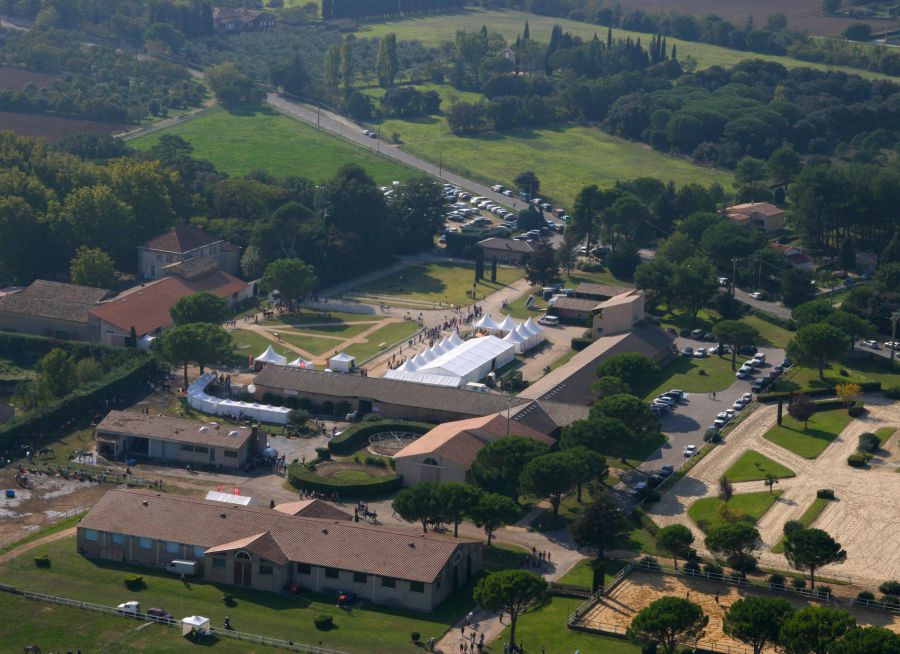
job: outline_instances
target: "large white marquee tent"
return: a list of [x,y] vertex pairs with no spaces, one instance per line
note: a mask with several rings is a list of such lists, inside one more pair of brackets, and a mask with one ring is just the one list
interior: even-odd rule
[[460,387],[470,382],[476,382],[486,377],[489,373],[502,367],[514,359],[516,346],[494,336],[487,336],[464,341],[455,334],[405,362],[397,368],[386,373],[385,378],[435,385]]

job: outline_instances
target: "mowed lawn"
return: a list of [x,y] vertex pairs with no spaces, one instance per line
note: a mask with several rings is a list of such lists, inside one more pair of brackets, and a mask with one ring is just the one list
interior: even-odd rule
[[380,184],[388,184],[394,180],[405,180],[418,175],[416,171],[319,130],[303,122],[291,119],[271,109],[263,108],[253,112],[230,113],[219,107],[199,117],[130,141],[128,145],[144,151],[156,144],[162,135],[178,135],[194,146],[193,156],[210,160],[221,171],[234,175],[242,175],[257,170],[264,170],[277,177],[290,175],[304,177],[316,182],[323,182],[333,177],[342,166],[351,163],[358,163]]
[[[693,163],[687,159],[666,155],[646,145],[612,136],[597,127],[568,125],[518,129],[481,135],[453,135],[442,114],[413,120],[386,119],[376,124],[383,135],[400,134],[402,149],[433,163],[441,161],[444,168],[486,183],[500,183],[514,188],[513,179],[524,170],[534,170],[540,178],[542,192],[569,207],[579,190],[590,183],[609,188],[617,181],[643,177],[654,177],[680,185],[690,183],[708,185],[715,181],[729,189],[733,180],[733,174]],[[461,101],[477,101],[479,94],[459,92],[446,85],[417,86],[420,90],[437,90],[442,96],[442,110],[446,111],[455,98]],[[382,93],[372,90],[373,96]]]
[[[775,502],[783,491],[776,491],[771,494],[766,491],[750,493],[734,494],[728,505],[729,510],[740,519],[754,525]],[[720,513],[720,508],[724,505],[724,501],[718,497],[710,497],[696,500],[688,510],[689,517],[707,534],[716,527],[726,524]]]
[[742,454],[734,464],[728,469],[724,475],[731,482],[741,482],[763,480],[769,475],[779,478],[795,477],[795,473],[785,466],[753,450],[748,450]]
[[[74,536],[49,543],[0,566],[3,582],[23,589],[66,596],[104,605],[113,605],[133,599],[140,601],[143,607],[164,607],[176,616],[201,615],[209,617],[213,625],[220,626],[227,615],[235,629],[303,643],[322,644],[325,651],[338,650],[371,654],[410,654],[421,651],[410,639],[411,631],[419,631],[423,638],[440,637],[454,621],[470,609],[471,587],[463,588],[434,612],[421,613],[367,604],[349,610],[337,609],[335,596],[304,594],[291,597],[275,593],[208,584],[196,581],[184,582],[159,570],[86,559],[76,554]],[[142,575],[147,588],[138,592],[127,591],[123,578],[133,570]],[[333,615],[335,627],[329,631],[318,631],[312,621],[317,614]],[[43,570],[32,561],[35,554],[47,552],[52,566]],[[177,648],[145,650],[124,648],[123,652],[146,651],[159,652],[184,651]],[[224,593],[233,595],[236,604],[227,607],[221,599]],[[253,652],[254,646],[241,649],[222,649],[227,652]],[[16,646],[2,651],[20,651],[24,643],[13,641]],[[35,621],[40,622],[40,611],[34,611]],[[3,620],[0,630],[10,628]],[[100,651],[94,647],[82,651]]]
[[[415,265],[351,290],[346,294],[353,297],[366,298],[370,301],[383,302],[387,304],[416,305],[422,309],[438,308],[442,305],[447,309],[450,305],[461,306],[473,303],[472,298],[465,293],[471,292],[474,281],[474,267],[442,262],[438,262],[425,265]],[[479,281],[477,287],[478,300],[514,282],[523,276],[522,270],[517,268],[497,267],[497,282],[490,281],[490,267],[486,265],[488,278]]]
[[[416,18],[401,18],[365,25],[358,36],[379,37],[391,32],[395,33],[398,39],[417,40],[429,45],[436,45],[448,40],[453,41],[457,30],[478,31],[484,24],[490,33],[500,33],[509,44],[522,32],[527,19],[531,38],[544,44],[548,43],[552,27],[558,23],[563,30],[590,40],[595,33],[605,41],[607,27],[560,18],[536,15],[514,10],[488,11],[473,8],[461,12]],[[806,67],[824,70],[840,70],[872,79],[892,79],[885,75],[841,66],[832,66],[801,61],[790,57],[752,53],[667,37],[667,46],[676,45],[679,60],[689,55],[696,59],[700,69],[715,66],[731,66],[748,59],[760,59],[777,62],[789,68]],[[653,35],[614,28],[614,38],[640,38],[644,44],[648,44]]]
[[[821,514],[831,501],[823,498],[816,498],[798,520],[805,528],[809,527],[815,520]],[[784,553],[784,538],[772,547],[772,553]]]
[[821,411],[817,411],[809,420],[805,430],[803,423],[794,419],[785,412],[781,425],[775,425],[765,434],[765,438],[805,458],[810,459],[816,458],[852,420],[845,409],[840,408]]
[[726,389],[735,382],[735,374],[732,370],[730,357],[721,359],[717,356],[710,356],[703,358],[686,358],[679,356],[662,368],[659,375],[656,379],[650,380],[642,387],[633,389],[637,395],[644,396],[648,401],[664,392],[674,389],[678,389],[691,393],[705,393],[711,391],[720,391]]
[[271,345],[275,350],[279,354],[290,357],[293,353],[293,351],[270,341],[260,334],[253,331],[241,329],[229,330],[235,346],[232,364],[247,366],[248,357],[253,358],[260,355]]
[[[559,583],[590,588],[592,588],[595,561],[592,559],[585,559],[580,561],[567,572],[559,581]],[[607,584],[614,578],[619,571],[627,565],[628,561],[616,560],[607,560],[605,566],[604,583]]]
[[882,383],[884,387],[895,385],[900,377],[900,365],[894,364],[894,371],[890,370],[886,361],[880,358],[864,359],[853,358],[839,363],[827,364],[824,370],[824,380],[819,379],[818,369],[796,365],[791,368],[785,376],[770,389],[774,391],[797,391],[801,389],[833,388],[836,384],[873,382],[877,381]]
[[356,357],[357,366],[395,344],[408,338],[420,330],[419,323],[412,321],[405,321],[400,323],[390,323],[372,332],[365,337],[366,343],[353,343],[343,350],[348,354]]
[[[0,595],[0,640],[4,652],[19,652],[27,644],[38,644],[43,652],[102,652],[106,654],[164,654],[192,650],[195,646],[182,637],[179,628],[134,621],[129,619],[76,608],[28,600],[4,593]],[[218,654],[275,654],[284,651],[273,647],[245,643],[236,639],[225,638],[207,641],[202,647]]]

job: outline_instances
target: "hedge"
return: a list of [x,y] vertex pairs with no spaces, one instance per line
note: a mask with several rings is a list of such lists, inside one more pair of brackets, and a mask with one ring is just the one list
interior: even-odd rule
[[[804,395],[812,397],[835,395],[835,390],[833,386],[828,388],[808,389],[801,389],[789,392],[788,391],[763,393],[758,395],[757,399],[762,402],[769,401],[776,401],[782,399],[786,400],[799,395]],[[859,384],[863,392],[869,392],[880,391],[882,387],[881,381],[867,382]]]
[[798,324],[792,319],[781,318],[764,311],[755,308],[751,308],[751,314],[754,315],[764,321],[790,331],[796,331],[798,328]]
[[396,474],[379,478],[375,481],[359,482],[343,482],[339,480],[322,477],[311,471],[305,465],[293,464],[288,469],[288,479],[290,484],[296,488],[309,491],[315,491],[325,493],[338,493],[340,497],[365,499],[389,495],[400,489],[402,484],[402,477]]
[[423,434],[431,430],[435,425],[426,423],[402,420],[385,420],[373,422],[364,422],[355,424],[329,441],[328,448],[337,455],[344,455],[349,454],[367,445],[369,437],[383,431],[406,431],[414,433]]
[[575,337],[571,339],[571,349],[577,352],[583,350],[592,344],[594,341],[593,339],[580,337]]
[[[131,358],[118,367],[110,370],[97,382],[77,389],[64,398],[45,404],[35,411],[13,419],[0,427],[0,441],[6,447],[14,447],[22,439],[28,439],[31,435],[39,433],[55,432],[64,424],[74,418],[86,417],[94,414],[101,402],[128,394],[139,384],[145,381],[158,370],[158,362],[154,356],[131,350],[121,350]],[[100,348],[85,346],[86,349],[98,350],[102,353],[115,355],[118,351],[109,352],[110,348]],[[6,340],[7,334],[2,334],[0,341]],[[64,347],[68,351],[81,349]]]

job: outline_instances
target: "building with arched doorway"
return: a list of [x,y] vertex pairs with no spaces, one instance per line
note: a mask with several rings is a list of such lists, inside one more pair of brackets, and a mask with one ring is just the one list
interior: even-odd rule
[[435,533],[424,534],[404,529],[361,523],[342,518],[315,518],[297,514],[293,504],[283,506],[283,510],[238,505],[136,489],[117,489],[107,492],[77,526],[77,551],[85,556],[161,568],[167,567],[173,560],[195,561],[199,581],[280,593],[286,588],[336,596],[340,592],[350,592],[373,602],[418,610],[433,610],[482,568],[482,543]]

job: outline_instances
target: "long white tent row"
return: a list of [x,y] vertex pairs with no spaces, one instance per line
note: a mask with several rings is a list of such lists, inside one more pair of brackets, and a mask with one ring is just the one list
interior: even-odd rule
[[464,341],[454,334],[404,362],[401,366],[386,373],[384,378],[434,385],[460,387],[470,382],[476,382],[486,377],[489,373],[502,367],[514,359],[516,346],[494,336],[485,336]]
[[226,415],[234,417],[241,415],[262,422],[277,424],[288,424],[290,408],[220,398],[212,396],[206,393],[207,386],[215,379],[215,375],[208,373],[200,377],[188,387],[187,396],[188,404],[198,410],[211,415]]
[[473,325],[477,328],[490,333],[507,332],[502,341],[514,345],[516,354],[523,353],[535,347],[546,340],[542,328],[529,317],[526,321],[519,323],[507,314],[500,323],[496,322],[490,314],[485,314]]

